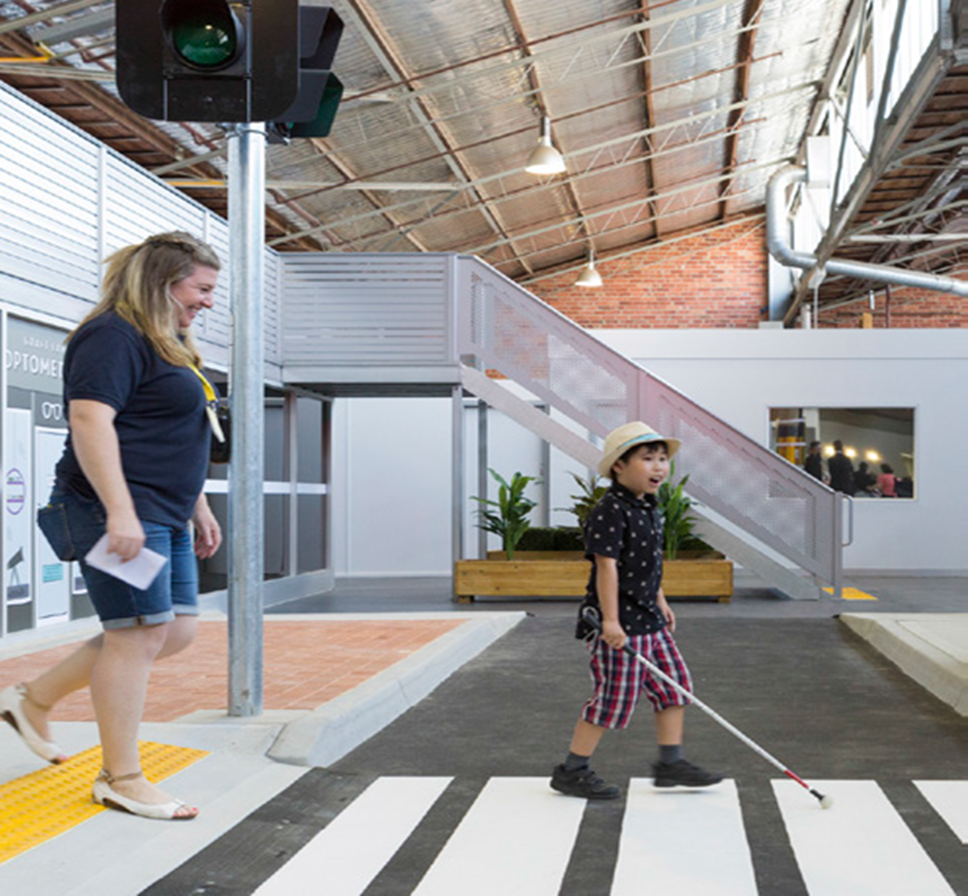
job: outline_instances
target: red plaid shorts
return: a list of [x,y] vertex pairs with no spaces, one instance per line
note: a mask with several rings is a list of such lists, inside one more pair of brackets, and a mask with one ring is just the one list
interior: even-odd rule
[[[595,690],[594,695],[582,708],[581,719],[601,727],[621,729],[628,725],[643,689],[657,712],[670,707],[688,705],[689,700],[653,673],[643,664],[623,651],[610,648],[601,637],[595,637],[589,644],[591,674]],[[688,692],[693,690],[691,675],[667,627],[657,632],[628,636],[627,644]]]

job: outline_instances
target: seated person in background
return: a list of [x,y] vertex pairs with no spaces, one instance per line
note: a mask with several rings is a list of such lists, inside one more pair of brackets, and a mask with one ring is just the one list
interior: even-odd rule
[[886,464],[880,464],[881,473],[877,478],[877,485],[883,497],[897,497],[897,493],[896,489],[897,479],[890,465]]
[[874,487],[876,486],[877,480],[873,474],[869,472],[869,468],[867,462],[861,462],[854,474],[854,487],[855,493],[862,496],[874,494]]

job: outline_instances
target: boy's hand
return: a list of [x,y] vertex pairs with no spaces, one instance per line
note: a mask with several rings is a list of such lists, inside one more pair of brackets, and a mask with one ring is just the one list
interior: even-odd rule
[[602,624],[602,632],[601,636],[610,647],[617,650],[621,650],[625,645],[627,638],[626,634],[617,620],[604,620]]
[[669,629],[671,633],[675,633],[676,621],[675,614],[668,603],[661,589],[657,599],[657,605],[659,610],[667,621]]

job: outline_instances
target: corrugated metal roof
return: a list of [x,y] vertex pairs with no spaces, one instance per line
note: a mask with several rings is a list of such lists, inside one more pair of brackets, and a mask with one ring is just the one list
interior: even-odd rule
[[[267,148],[269,241],[279,249],[317,247],[362,251],[446,251],[478,254],[511,277],[525,280],[582,264],[590,247],[601,258],[762,211],[767,180],[780,165],[798,158],[845,23],[861,0],[558,0],[479,0],[471,6],[451,0],[332,0],[346,24],[335,65],[346,89],[333,132],[325,139]],[[113,43],[112,4],[90,0],[15,2],[0,2],[0,38],[11,56],[20,56],[53,25],[91,21],[91,31],[46,45],[67,65],[112,93]],[[125,138],[150,168],[197,156],[191,165],[164,169],[165,176],[192,179],[224,176],[224,136],[216,126],[190,123],[147,123],[130,114],[115,136],[102,124],[78,122],[122,150]],[[538,179],[523,170],[524,162],[538,140],[543,116],[549,116],[554,142],[568,163],[566,173]],[[72,81],[60,79],[57,88],[32,89],[39,101],[67,109]],[[38,79],[0,62],[0,75],[29,93]],[[184,187],[213,208],[224,202],[224,190],[210,185]]]

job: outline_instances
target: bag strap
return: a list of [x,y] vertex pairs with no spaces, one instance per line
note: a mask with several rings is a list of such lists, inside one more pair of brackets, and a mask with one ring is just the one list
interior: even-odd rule
[[206,411],[213,434],[217,441],[225,443],[226,439],[218,418],[216,411],[218,400],[213,386],[195,364],[189,364],[190,368],[200,380],[202,384],[206,399]]

